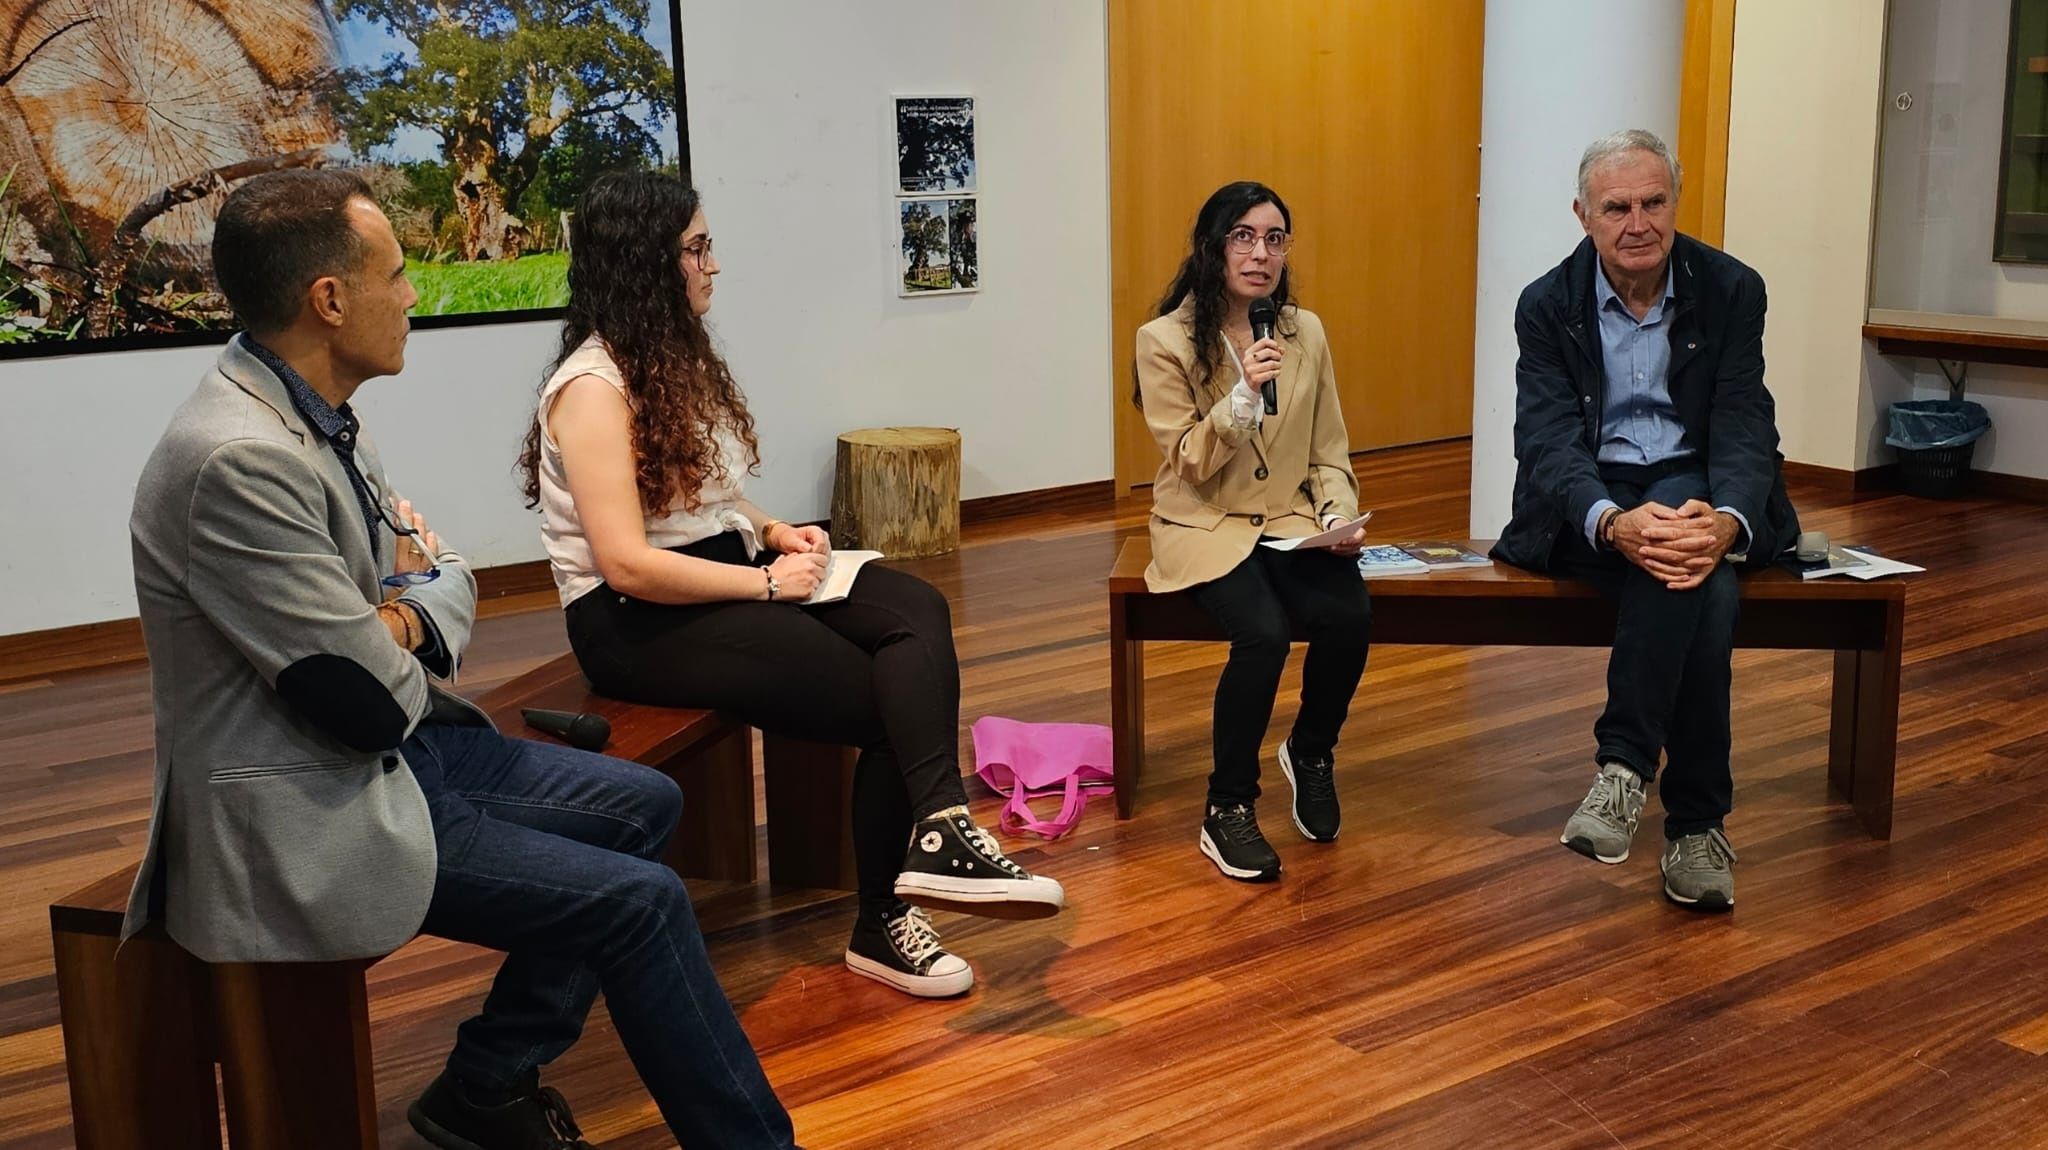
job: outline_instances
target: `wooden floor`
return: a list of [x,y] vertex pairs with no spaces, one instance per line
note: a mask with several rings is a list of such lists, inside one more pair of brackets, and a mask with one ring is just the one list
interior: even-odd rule
[[[1590,779],[1590,727],[1603,696],[1601,651],[1376,648],[1339,752],[1344,838],[1312,847],[1290,828],[1280,784],[1262,819],[1286,863],[1282,883],[1251,888],[1222,880],[1194,847],[1219,646],[1156,646],[1150,662],[1149,773],[1135,819],[1120,824],[1102,799],[1066,841],[1017,847],[1020,860],[1065,882],[1072,909],[1049,922],[1005,924],[941,916],[948,942],[976,965],[978,988],[959,1002],[916,1002],[844,971],[838,960],[852,911],[846,896],[694,883],[717,967],[807,1145],[817,1147],[1929,1147],[2048,1147],[2048,508],[1977,501],[1942,503],[1795,489],[1809,525],[1932,567],[1909,590],[1896,830],[1889,843],[1870,840],[1825,785],[1829,654],[1739,652],[1734,686],[1739,909],[1727,917],[1695,917],[1658,897],[1654,800],[1635,858],[1604,868],[1559,847],[1556,833]],[[71,1144],[45,903],[136,857],[148,816],[150,724],[146,672],[127,668],[0,688],[0,1148]],[[1107,722],[1105,574],[1121,537],[1142,527],[1144,505],[1126,500],[1112,513],[1049,513],[971,527],[958,555],[913,565],[952,597],[965,678],[965,715]],[[495,967],[491,953],[426,939],[371,972],[373,1027],[386,1146],[419,1147],[402,1117]],[[1465,534],[1468,448],[1458,443],[1366,456],[1359,469],[1379,540]],[[600,1007],[585,1040],[552,1070],[593,1141],[608,1147],[670,1146]],[[544,599],[481,624],[463,686],[480,691],[566,648],[559,616]],[[1273,726],[1276,741],[1293,711],[1289,686]]]

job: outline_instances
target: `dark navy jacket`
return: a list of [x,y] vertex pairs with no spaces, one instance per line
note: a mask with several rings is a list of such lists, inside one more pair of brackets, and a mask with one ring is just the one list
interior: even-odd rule
[[[1784,490],[1773,399],[1764,383],[1765,285],[1753,268],[1681,233],[1672,245],[1673,317],[1670,322],[1669,391],[1688,444],[1706,467],[1713,505],[1738,510],[1754,532],[1747,551],[1750,563],[1766,564],[1797,540],[1798,518]],[[1580,532],[1593,504],[1609,496],[1595,462],[1606,387],[1594,301],[1594,246],[1587,238],[1566,260],[1522,291],[1514,322],[1519,346],[1514,444],[1517,469],[1510,522],[1491,553],[1503,562],[1546,571],[1561,532]]]

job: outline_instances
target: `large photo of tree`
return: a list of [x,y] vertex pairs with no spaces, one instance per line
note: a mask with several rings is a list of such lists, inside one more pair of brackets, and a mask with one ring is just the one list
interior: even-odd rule
[[397,230],[420,296],[419,327],[544,317],[566,299],[566,223],[578,195],[599,172],[624,167],[688,170],[676,0],[5,0],[0,3],[0,357],[220,340],[235,326],[207,266],[212,220],[229,189],[256,173],[294,166],[348,166],[365,175]]

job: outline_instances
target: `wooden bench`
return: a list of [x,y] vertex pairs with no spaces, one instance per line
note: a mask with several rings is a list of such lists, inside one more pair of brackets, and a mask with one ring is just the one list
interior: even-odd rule
[[[1898,579],[1864,582],[1846,578],[1805,581],[1779,568],[1743,575],[1737,647],[1835,651],[1828,776],[1874,838],[1890,838],[1906,584]],[[1611,646],[1616,608],[1589,585],[1496,563],[1487,568],[1374,578],[1370,583],[1374,643],[1428,645]],[[1130,817],[1144,758],[1144,642],[1223,640],[1221,629],[1188,593],[1152,594],[1146,588],[1143,574],[1150,561],[1150,539],[1141,535],[1124,541],[1108,581],[1111,637],[1111,705],[1118,814]],[[1484,554],[1492,541],[1468,539],[1465,544]]]
[[[377,960],[321,963],[209,964],[194,958],[154,925],[121,947],[118,934],[137,868],[131,864],[49,907],[76,1145],[82,1150],[219,1150],[222,1109],[234,1150],[358,1150],[379,1145],[364,972]],[[683,813],[666,861],[685,876],[752,881],[756,869],[751,728],[710,711],[639,706],[593,696],[569,655],[512,680],[477,700],[506,735],[549,739],[524,725],[521,707],[601,713],[613,726],[606,753],[661,769],[684,789]],[[772,882],[851,889],[854,884],[848,821],[852,753],[841,747],[767,737],[764,742]]]
[[[491,691],[477,702],[506,735],[552,742],[560,740],[525,725],[521,709],[536,708],[597,714],[609,721],[613,734],[603,753],[664,770],[684,791],[683,813],[667,860],[680,875],[751,882],[756,877],[752,730],[736,719],[710,711],[629,703],[599,696],[590,689],[572,655],[563,655]],[[849,828],[853,755],[851,748],[763,735],[762,773],[766,794],[770,881],[779,885],[850,890],[856,888]]]

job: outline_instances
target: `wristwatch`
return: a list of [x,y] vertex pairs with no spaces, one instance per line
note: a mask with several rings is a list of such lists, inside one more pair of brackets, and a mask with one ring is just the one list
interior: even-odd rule
[[766,567],[762,568],[766,580],[767,600],[771,602],[776,600],[780,591],[779,583],[770,570]]

